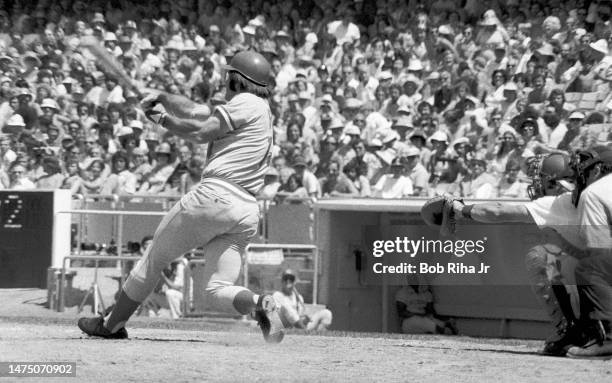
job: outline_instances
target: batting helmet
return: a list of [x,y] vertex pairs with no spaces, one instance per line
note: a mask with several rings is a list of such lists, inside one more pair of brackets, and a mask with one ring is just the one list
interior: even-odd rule
[[223,68],[228,71],[235,71],[250,81],[261,86],[267,86],[269,83],[271,67],[268,61],[260,54],[254,51],[242,51],[236,54],[232,59],[229,65],[225,65]]

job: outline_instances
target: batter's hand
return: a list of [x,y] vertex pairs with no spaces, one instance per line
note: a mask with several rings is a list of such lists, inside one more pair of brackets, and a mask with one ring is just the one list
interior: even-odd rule
[[140,103],[143,110],[145,110],[152,109],[155,105],[159,103],[159,94],[162,92],[156,92],[152,91],[152,92],[147,93],[145,97],[142,99]]
[[165,109],[161,104],[157,103],[151,107],[144,110],[145,115],[148,119],[156,124],[161,124],[166,115],[167,114]]

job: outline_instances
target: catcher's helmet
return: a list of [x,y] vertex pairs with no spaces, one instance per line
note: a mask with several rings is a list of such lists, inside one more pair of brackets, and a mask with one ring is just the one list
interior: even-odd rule
[[577,151],[571,161],[570,165],[574,173],[574,177],[576,185],[573,195],[573,202],[574,206],[578,206],[579,199],[582,192],[587,186],[587,180],[590,169],[598,164],[612,165],[612,147],[600,145],[594,147],[589,150]]
[[269,83],[271,67],[268,61],[260,54],[254,51],[249,50],[247,51],[242,51],[236,54],[232,59],[229,65],[222,66],[226,71],[235,71],[250,81],[261,86],[267,86]]
[[540,174],[556,180],[571,178],[573,174],[573,172],[570,166],[570,158],[564,154],[558,153],[553,153],[543,159],[540,171]]
[[528,196],[533,200],[552,193],[556,194],[560,191],[558,181],[565,180],[571,180],[573,177],[573,171],[570,165],[570,158],[564,154],[558,153],[553,153],[542,159],[541,164],[537,158],[533,162],[531,171],[532,183],[528,188]]

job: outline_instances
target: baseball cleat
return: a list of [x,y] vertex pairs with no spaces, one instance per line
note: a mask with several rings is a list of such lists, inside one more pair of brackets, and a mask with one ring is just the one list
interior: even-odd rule
[[260,295],[254,314],[254,316],[263,334],[265,340],[269,343],[280,343],[284,337],[284,327],[278,313],[278,308],[276,303],[272,296],[268,295]]
[[566,356],[568,350],[573,346],[582,345],[587,341],[586,336],[582,330],[577,325],[570,325],[557,332],[546,340],[543,349],[539,351],[542,355],[555,356]]
[[104,318],[100,316],[101,317],[87,318],[80,318],[78,321],[78,327],[85,333],[90,336],[95,336],[107,339],[127,339],[128,335],[127,330],[123,327],[116,332],[112,334],[108,329],[104,327]]
[[571,358],[582,359],[612,359],[612,341],[609,337],[606,328],[602,322],[598,320],[587,322],[584,326],[587,337],[585,342],[580,345],[569,348],[567,356]]
[[605,360],[612,359],[612,340],[606,340],[602,343],[594,341],[582,347],[575,346],[570,348],[567,353],[567,356],[571,358],[582,359],[598,359]]

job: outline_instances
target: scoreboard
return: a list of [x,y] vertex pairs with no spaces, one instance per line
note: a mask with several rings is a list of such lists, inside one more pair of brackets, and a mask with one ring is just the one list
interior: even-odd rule
[[66,190],[45,191],[41,190],[31,191],[17,191],[5,190],[0,192],[0,288],[46,287],[47,270],[50,266],[61,267],[61,262],[64,256],[69,255],[70,249],[70,214],[56,214],[60,211],[70,210],[71,200],[70,192]]

